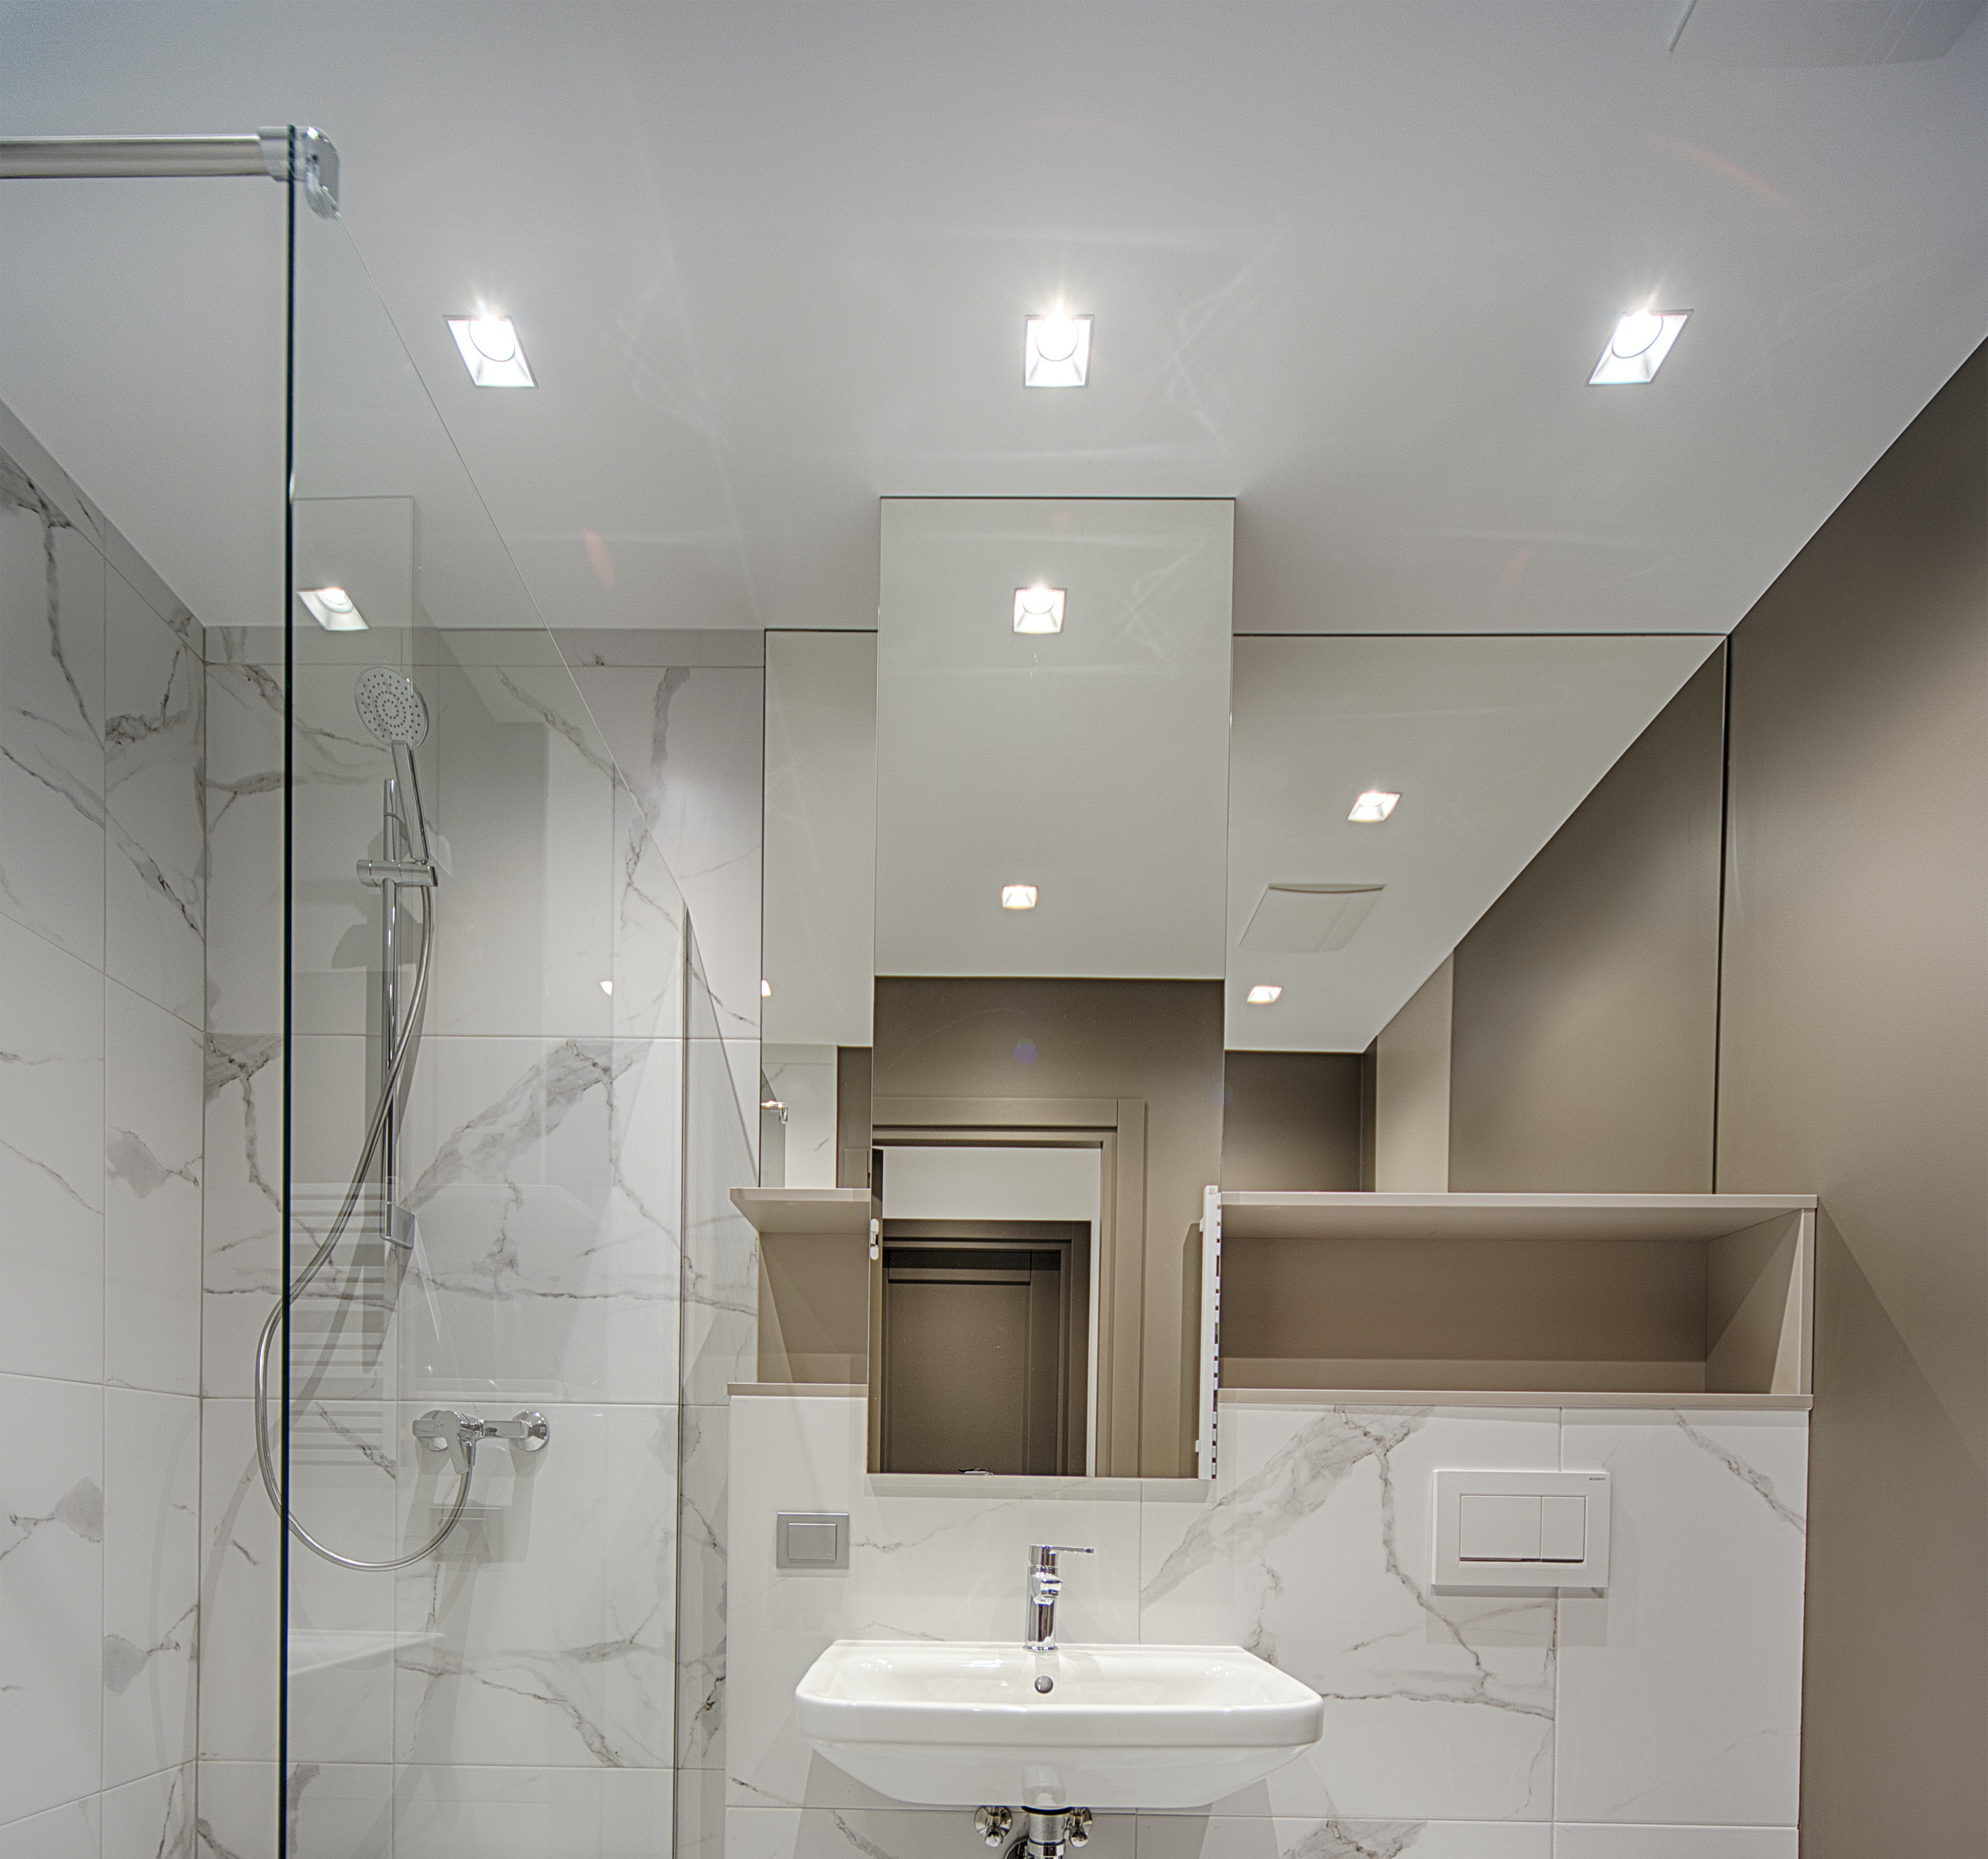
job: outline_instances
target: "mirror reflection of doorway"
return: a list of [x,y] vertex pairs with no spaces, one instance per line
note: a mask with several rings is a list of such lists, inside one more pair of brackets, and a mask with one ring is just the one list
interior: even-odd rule
[[883,1225],[877,1331],[881,1399],[880,1469],[887,1472],[1067,1474],[1085,1464],[1090,1228],[1087,1222],[885,1220]]
[[1097,1449],[1101,1259],[1108,1262],[1109,1209],[1104,1198],[1104,1137],[1088,1131],[932,1128],[894,1125],[875,1159],[881,1220],[870,1269],[868,1465],[874,1472],[1084,1475],[1094,1470]]

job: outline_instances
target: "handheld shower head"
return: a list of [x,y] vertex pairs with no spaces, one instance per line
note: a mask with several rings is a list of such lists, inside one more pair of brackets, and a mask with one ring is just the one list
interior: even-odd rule
[[430,724],[427,707],[418,690],[404,674],[389,667],[374,665],[362,671],[355,684],[355,704],[362,723],[382,744],[417,747],[424,740]]
[[410,679],[392,668],[375,665],[362,671],[355,684],[355,704],[361,722],[375,738],[391,749],[396,773],[390,802],[405,837],[409,857],[424,864],[428,857],[426,831],[411,750],[424,741],[430,725],[428,708],[421,695]]

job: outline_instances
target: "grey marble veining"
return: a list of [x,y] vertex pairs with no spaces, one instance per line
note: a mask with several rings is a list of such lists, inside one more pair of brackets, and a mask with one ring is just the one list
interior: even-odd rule
[[204,1012],[207,844],[204,719],[206,679],[195,621],[184,609],[157,613],[114,570],[107,576],[106,691],[106,972],[191,1026],[201,1025]]
[[103,732],[106,568],[95,542],[13,460],[0,452],[0,911],[96,968],[103,962],[105,746]]

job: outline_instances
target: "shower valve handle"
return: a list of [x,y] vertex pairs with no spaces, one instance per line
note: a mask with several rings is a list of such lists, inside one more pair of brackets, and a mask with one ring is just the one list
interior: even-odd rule
[[527,1453],[542,1451],[549,1442],[549,1424],[544,1415],[534,1410],[522,1411],[507,1421],[487,1421],[451,1410],[432,1410],[413,1421],[411,1431],[417,1441],[434,1452],[449,1452],[459,1464],[465,1465],[477,1443],[487,1440],[506,1440]]

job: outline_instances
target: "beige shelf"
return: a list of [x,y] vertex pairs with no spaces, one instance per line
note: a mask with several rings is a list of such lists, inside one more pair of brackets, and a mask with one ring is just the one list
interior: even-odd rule
[[1736,1195],[1692,1195],[1519,1194],[1439,1195],[1314,1191],[1284,1193],[1254,1191],[1223,1192],[1221,1198],[1223,1239],[1277,1238],[1506,1239],[1516,1238],[1653,1239],[1704,1242],[1726,1236],[1788,1214],[1814,1210],[1814,1196]]
[[1814,1198],[1812,1195],[1459,1195],[1238,1191],[1220,1195],[1219,1398],[1391,1404],[1639,1408],[1806,1406],[1810,1393]]
[[1473,1406],[1534,1408],[1602,1408],[1628,1410],[1699,1409],[1808,1411],[1814,1404],[1810,1394],[1702,1392],[1699,1391],[1611,1393],[1589,1391],[1492,1391],[1459,1389],[1317,1389],[1307,1388],[1221,1388],[1217,1397],[1220,1405],[1363,1406],[1422,1408]]
[[867,1235],[874,1210],[871,1192],[867,1188],[734,1188],[729,1193],[733,1205],[760,1234],[796,1235]]

